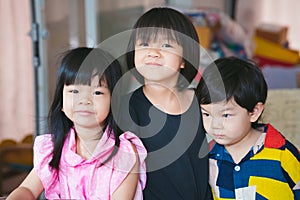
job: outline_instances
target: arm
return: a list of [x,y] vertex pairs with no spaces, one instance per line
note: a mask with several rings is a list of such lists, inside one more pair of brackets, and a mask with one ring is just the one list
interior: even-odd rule
[[299,149],[290,142],[291,141],[286,140],[286,144],[285,145],[286,147],[284,151],[282,151],[280,160],[282,169],[283,169],[283,173],[294,195],[294,199],[300,199],[300,172],[296,169],[300,169],[300,161],[299,163],[300,158]]
[[42,183],[40,179],[34,170],[33,168],[30,173],[28,175],[20,185],[20,186],[13,191],[7,198],[7,200],[33,200],[38,198],[44,189]]
[[135,154],[136,152],[136,161],[133,167],[127,176],[122,183],[112,195],[112,200],[116,200],[120,199],[127,200],[133,200],[136,192],[136,188],[139,180],[139,159],[137,153],[136,147],[133,145],[131,146],[133,147]]

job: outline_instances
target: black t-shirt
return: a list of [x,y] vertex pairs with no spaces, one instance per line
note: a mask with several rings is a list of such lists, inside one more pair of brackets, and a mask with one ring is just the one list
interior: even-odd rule
[[123,131],[131,131],[137,135],[142,141],[146,148],[148,153],[146,160],[147,176],[146,188],[143,192],[145,200],[194,200],[211,199],[211,191],[208,182],[208,147],[204,129],[203,128],[201,115],[199,106],[195,98],[187,111],[180,115],[171,115],[165,113],[153,106],[143,93],[142,86],[132,93],[125,96],[122,100],[120,126]]

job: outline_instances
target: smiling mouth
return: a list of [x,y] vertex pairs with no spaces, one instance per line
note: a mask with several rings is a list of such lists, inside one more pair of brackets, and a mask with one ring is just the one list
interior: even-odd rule
[[82,115],[90,115],[95,113],[92,111],[85,110],[81,110],[79,111],[75,111],[75,113]]
[[144,65],[149,66],[163,66],[161,64],[153,62],[149,62],[151,63],[147,63]]

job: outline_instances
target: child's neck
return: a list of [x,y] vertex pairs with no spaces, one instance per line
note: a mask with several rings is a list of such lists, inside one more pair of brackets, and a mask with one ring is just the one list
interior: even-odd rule
[[143,90],[143,91],[145,95],[152,104],[160,110],[166,113],[171,114],[181,114],[187,110],[191,104],[193,97],[194,94],[192,90],[185,89],[181,91],[179,91],[176,87],[170,88],[163,86],[153,83],[155,84],[148,84],[144,85]]
[[259,138],[261,134],[262,133],[257,130],[253,129],[252,128],[247,136],[246,136],[240,141],[234,144],[225,146],[226,150],[228,151],[231,156],[233,160],[236,164],[240,162],[247,154],[250,150],[255,144]]
[[96,147],[98,143],[102,136],[102,131],[97,130],[83,129],[76,130],[76,153],[82,157],[86,159],[87,159],[91,158]]

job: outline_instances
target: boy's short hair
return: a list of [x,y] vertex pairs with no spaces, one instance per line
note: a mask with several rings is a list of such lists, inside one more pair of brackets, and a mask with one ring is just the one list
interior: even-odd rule
[[233,98],[238,105],[244,108],[249,112],[252,112],[255,106],[259,102],[265,104],[267,96],[267,84],[265,80],[264,76],[257,64],[252,61],[248,60],[244,60],[236,57],[227,57],[223,58],[220,58],[216,60],[208,66],[207,66],[203,72],[202,77],[197,87],[196,92],[197,97],[200,104],[206,104],[215,103],[223,101],[228,101]]

